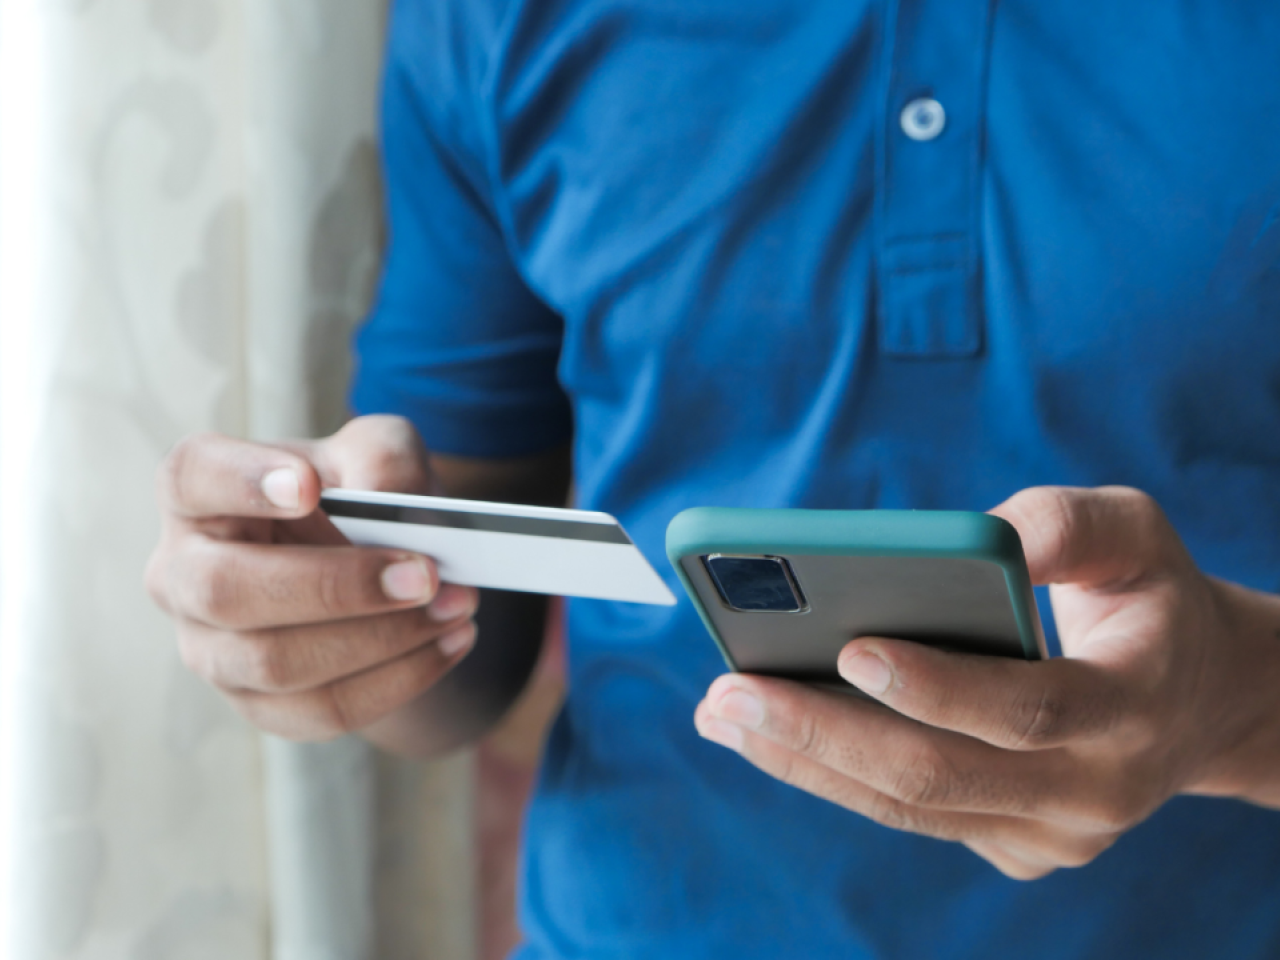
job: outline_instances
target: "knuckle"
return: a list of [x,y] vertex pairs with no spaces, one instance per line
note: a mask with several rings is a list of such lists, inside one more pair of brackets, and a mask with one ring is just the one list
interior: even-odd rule
[[372,651],[376,651],[379,657],[393,656],[406,649],[427,630],[427,626],[418,609],[403,611],[397,611],[374,616],[368,620],[364,638],[365,646]]
[[1072,541],[1076,518],[1075,500],[1068,490],[1058,487],[1039,487],[1025,491],[1025,515],[1034,520],[1030,527],[1039,542],[1040,550],[1055,568],[1062,563]]
[[167,612],[169,611],[166,570],[167,566],[167,559],[161,548],[157,548],[151,555],[144,570],[143,579],[144,588],[149,596],[156,605]]
[[[839,731],[833,731],[827,727],[828,720],[822,713],[794,705],[780,705],[775,702],[770,711],[770,721],[783,731],[783,740],[790,751],[833,769],[844,769],[849,762],[850,746],[842,740]],[[782,714],[782,720],[776,719],[778,713]]]
[[427,480],[424,452],[416,430],[407,419],[395,416],[373,417],[367,427],[366,469],[379,489],[420,489]]
[[336,619],[345,611],[347,590],[346,591],[347,578],[339,565],[335,563],[326,563],[320,569],[315,582],[316,600],[319,611],[328,619]]
[[1163,509],[1155,498],[1140,489],[1122,486],[1108,488],[1109,493],[1124,505],[1124,514],[1129,518],[1135,542],[1148,550],[1150,559],[1159,561],[1168,558],[1170,540],[1180,542]]
[[293,742],[303,743],[328,741],[339,737],[344,731],[335,728],[321,697],[297,698],[231,691],[225,694],[239,714],[257,729]]
[[165,455],[158,465],[155,477],[157,498],[163,510],[175,510],[180,501],[181,481],[185,462],[189,459],[191,438],[183,438]]
[[314,721],[319,739],[330,740],[353,732],[363,725],[357,722],[355,707],[340,685],[332,685],[323,689],[322,695],[318,700]]
[[1149,494],[1139,489],[1125,486],[1111,488],[1115,496],[1124,501],[1131,512],[1140,522],[1144,526],[1152,526],[1164,520],[1164,513],[1156,500]]
[[796,755],[784,751],[778,759],[773,769],[768,772],[777,779],[792,786],[802,786],[802,772]]
[[753,738],[748,736],[746,753],[750,759],[776,779],[798,788],[816,792],[817,784],[813,783],[814,769],[811,763],[807,762],[803,755],[791,747],[780,745],[771,745],[766,741],[753,743]]
[[244,685],[256,690],[267,692],[280,692],[288,690],[292,686],[294,678],[293,666],[288,652],[276,639],[261,633],[238,634],[238,658],[240,663],[236,674],[244,678]]
[[1062,867],[1074,869],[1089,865],[1116,842],[1117,834],[1104,834],[1083,839],[1073,844],[1069,847],[1056,854],[1055,859]]
[[1145,704],[1140,704],[1122,712],[1117,711],[1112,726],[1118,741],[1124,743],[1131,750],[1139,752],[1144,751],[1166,740],[1171,729],[1175,729],[1174,719],[1163,712],[1158,711]]
[[179,629],[177,646],[180,660],[188,671],[206,681],[211,683],[216,679],[212,660],[207,644],[202,642],[201,638],[189,630]]
[[193,568],[188,571],[185,580],[185,591],[187,595],[187,609],[197,618],[207,623],[224,626],[230,625],[234,621],[243,593],[240,586],[234,561],[220,552],[207,548],[199,558],[192,560]]
[[1143,491],[1134,490],[1133,493],[1140,534],[1144,542],[1150,545],[1152,560],[1158,563],[1162,561],[1168,563],[1171,557],[1180,557],[1186,560],[1180,539],[1157,500]]
[[420,610],[415,608],[374,616],[368,622],[368,634],[364,641],[366,648],[377,652],[380,658],[395,657],[428,641],[432,637],[431,626],[424,618]]
[[997,868],[1009,878],[1022,882],[1029,882],[1041,879],[1053,872],[1055,868],[1051,866],[1031,865],[1019,861],[995,864]]
[[1106,833],[1111,834],[1123,833],[1140,823],[1145,816],[1145,807],[1129,789],[1117,789],[1101,797],[1092,807],[1090,819]]
[[1065,701],[1048,688],[1035,695],[1016,698],[1006,721],[1007,739],[1011,749],[1026,750],[1040,749],[1059,740],[1066,725],[1069,709]]
[[800,711],[789,725],[792,731],[791,740],[794,750],[804,755],[815,755],[821,753],[823,739],[816,716],[811,711]]
[[1055,868],[1048,866],[1040,866],[1029,863],[1024,856],[1016,855],[998,835],[988,835],[980,837],[961,838],[963,843],[973,852],[986,861],[1008,878],[1020,881],[1030,881],[1043,876]]
[[909,830],[911,819],[902,803],[889,795],[876,793],[871,800],[867,814],[873,821],[881,825],[892,829]]
[[313,580],[314,600],[318,613],[326,619],[341,619],[354,613],[385,608],[393,602],[384,592],[381,577],[389,558],[376,550],[360,549],[353,552],[342,551],[327,558],[322,562]]
[[955,794],[954,773],[944,759],[933,748],[925,747],[917,751],[892,775],[889,792],[892,797],[912,806],[944,806]]
[[393,490],[421,490],[427,481],[427,475],[424,465],[407,452],[396,450],[380,450],[374,457],[370,467],[378,487]]
[[388,414],[370,417],[369,423],[376,437],[382,446],[406,450],[413,449],[418,439],[418,435],[416,430],[408,419],[401,416]]
[[158,498],[164,508],[181,512],[186,501],[185,492],[186,479],[190,476],[192,462],[198,457],[200,449],[212,435],[208,433],[199,433],[183,437],[171,449],[161,462],[157,470],[157,484]]

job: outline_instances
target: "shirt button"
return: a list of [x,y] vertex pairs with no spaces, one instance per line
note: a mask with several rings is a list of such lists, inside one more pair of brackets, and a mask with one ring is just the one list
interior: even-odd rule
[[903,131],[910,139],[918,141],[929,141],[940,135],[946,124],[945,110],[939,102],[931,98],[919,98],[907,103],[900,116],[900,123]]

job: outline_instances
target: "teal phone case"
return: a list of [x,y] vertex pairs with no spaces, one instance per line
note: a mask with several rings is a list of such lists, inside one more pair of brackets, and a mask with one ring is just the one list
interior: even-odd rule
[[[869,635],[903,638],[962,651],[1034,659],[1046,658],[1045,640],[1019,536],[1008,522],[984,513],[949,511],[842,511],[698,507],[682,511],[669,524],[666,537],[667,556],[731,670],[776,675],[817,682],[839,681],[835,658],[853,637]],[[709,572],[705,557],[784,557],[806,604],[795,612],[744,611],[731,607]]]

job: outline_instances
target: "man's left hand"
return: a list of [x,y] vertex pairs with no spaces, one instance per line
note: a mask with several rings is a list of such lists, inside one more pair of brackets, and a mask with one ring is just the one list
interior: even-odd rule
[[736,750],[766,773],[895,828],[960,842],[1013,878],[1034,879],[1061,867],[1086,865],[1175,794],[1231,796],[1280,808],[1280,598],[1210,578],[1199,570],[1159,507],[1147,495],[1127,488],[1035,488],[1023,491],[992,511],[1018,529],[1034,583],[1048,583],[1065,657],[1039,663],[951,653],[904,641],[865,637],[852,640],[839,655],[839,672],[848,681],[890,708],[778,679],[738,674],[718,677],[697,709],[695,721],[702,736]]

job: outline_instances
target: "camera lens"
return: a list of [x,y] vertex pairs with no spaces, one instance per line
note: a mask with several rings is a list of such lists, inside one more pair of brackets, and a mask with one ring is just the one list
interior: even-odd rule
[[730,556],[714,554],[702,558],[710,576],[725,603],[732,609],[747,612],[768,612],[795,613],[804,609],[804,602],[789,566],[784,558],[767,556]]

